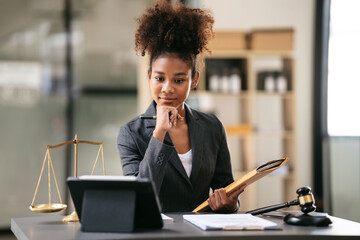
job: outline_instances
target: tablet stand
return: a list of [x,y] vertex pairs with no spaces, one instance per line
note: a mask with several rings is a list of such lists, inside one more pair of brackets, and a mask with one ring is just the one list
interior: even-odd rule
[[85,232],[133,232],[135,227],[135,214],[136,192],[129,190],[86,190],[84,193],[81,217],[81,230]]

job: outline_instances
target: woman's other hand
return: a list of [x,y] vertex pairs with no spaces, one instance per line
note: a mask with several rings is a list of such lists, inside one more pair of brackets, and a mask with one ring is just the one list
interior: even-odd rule
[[228,196],[227,197],[226,191],[224,188],[218,189],[215,190],[213,194],[211,194],[208,200],[209,206],[213,212],[222,212],[231,213],[235,211],[237,207],[237,202],[239,195],[243,192],[246,187],[246,185],[244,185],[232,193]]

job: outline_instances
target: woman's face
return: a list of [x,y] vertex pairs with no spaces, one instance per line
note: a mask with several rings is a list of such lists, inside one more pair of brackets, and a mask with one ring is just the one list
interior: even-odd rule
[[149,71],[149,83],[152,97],[159,106],[163,105],[168,106],[177,107],[175,108],[181,107],[177,110],[182,110],[184,105],[183,105],[189,94],[191,88],[196,88],[198,81],[199,75],[197,72],[194,78],[191,77],[192,70],[188,63],[175,55],[171,54],[172,55],[162,55],[155,59],[152,63],[152,72]]

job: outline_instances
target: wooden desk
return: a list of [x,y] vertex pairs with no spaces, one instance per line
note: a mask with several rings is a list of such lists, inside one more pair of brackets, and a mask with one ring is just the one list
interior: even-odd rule
[[199,239],[250,239],[252,240],[263,239],[267,240],[272,239],[288,239],[295,240],[304,239],[308,240],[335,239],[360,239],[360,223],[350,221],[335,217],[331,217],[333,224],[329,227],[307,227],[293,226],[285,224],[282,219],[270,217],[266,218],[279,224],[282,230],[250,231],[204,231],[183,220],[182,214],[165,214],[175,219],[174,222],[165,222],[163,229],[149,232],[123,233],[95,233],[81,232],[80,227],[80,223],[63,223],[60,216],[21,218],[15,218],[11,220],[11,230],[19,240],[34,239],[38,240],[45,239],[55,240],[60,239],[178,239],[184,239],[188,240]]

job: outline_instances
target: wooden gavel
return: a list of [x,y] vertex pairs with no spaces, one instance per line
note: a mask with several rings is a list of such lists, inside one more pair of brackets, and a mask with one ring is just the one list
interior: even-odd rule
[[301,209],[302,212],[306,214],[315,210],[316,209],[314,196],[313,195],[311,191],[311,188],[307,186],[308,187],[304,187],[297,189],[296,193],[298,194],[298,198],[292,201],[270,206],[257,209],[246,212],[250,214],[255,215],[261,214],[279,209],[296,205],[300,205]]

